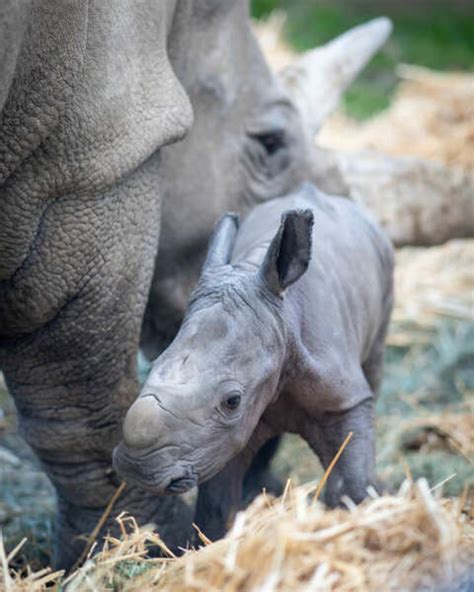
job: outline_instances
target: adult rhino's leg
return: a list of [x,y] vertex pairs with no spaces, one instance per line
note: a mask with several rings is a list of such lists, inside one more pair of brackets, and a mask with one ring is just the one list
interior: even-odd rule
[[[117,482],[112,470],[111,453],[120,438],[122,418],[138,391],[135,362],[141,321],[157,246],[160,202],[156,188],[158,157],[148,160],[135,176],[99,197],[65,196],[50,206],[44,214],[33,249],[13,280],[3,283],[0,303],[2,310],[0,361],[10,391],[15,399],[21,432],[38,456],[57,491],[59,512],[56,552],[56,565],[70,567],[84,543],[78,536],[90,533],[116,489]],[[185,542],[178,524],[168,531],[165,527],[175,519],[174,500],[157,498],[131,488],[125,490],[116,503],[113,515],[125,509],[142,522],[154,521],[165,539],[171,545]],[[64,302],[51,313],[51,304],[63,298]],[[112,516],[104,527],[104,532],[114,525]],[[40,324],[46,310],[51,316]],[[27,330],[34,321],[39,325],[33,330]]]
[[353,431],[352,437],[331,472],[326,485],[324,500],[331,507],[337,506],[340,502],[342,496],[347,496],[356,503],[361,502],[367,495],[367,487],[374,484],[375,454],[374,406],[373,398],[368,398],[353,408],[340,413],[326,413],[311,424],[309,431],[306,435],[306,439],[321,460],[322,465],[326,470],[338,452],[348,434]]

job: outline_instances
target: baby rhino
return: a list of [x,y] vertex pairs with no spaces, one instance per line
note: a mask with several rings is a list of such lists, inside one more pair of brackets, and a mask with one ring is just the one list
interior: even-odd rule
[[374,478],[374,401],[381,382],[384,340],[392,304],[393,253],[389,241],[368,214],[346,199],[327,196],[306,184],[293,194],[264,203],[254,209],[238,230],[238,219],[232,215],[223,216],[215,230],[199,282],[193,293],[183,324],[171,346],[156,360],[142,392],[128,412],[123,427],[123,441],[114,452],[115,466],[125,479],[160,493],[182,493],[199,483],[196,522],[212,538],[222,536],[240,502],[243,476],[256,451],[269,439],[286,431],[301,434],[327,468],[350,430],[354,435],[329,477],[326,490],[326,503],[336,505],[344,494],[360,503]]

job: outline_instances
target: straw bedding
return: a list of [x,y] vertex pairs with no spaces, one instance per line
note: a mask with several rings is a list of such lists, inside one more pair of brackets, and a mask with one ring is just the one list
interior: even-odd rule
[[470,323],[474,322],[473,296],[474,292],[474,239],[464,239],[451,241],[443,245],[429,248],[409,247],[398,250],[396,254],[395,279],[395,304],[392,316],[391,330],[387,340],[388,345],[401,346],[409,346],[421,339],[429,339],[429,335],[423,336],[423,332],[432,330],[440,319],[460,320]]
[[[322,504],[311,499],[310,486],[294,488],[288,487],[283,498],[275,500],[262,495],[245,511],[238,514],[234,527],[223,540],[186,552],[182,558],[148,560],[144,558],[147,543],[163,545],[158,536],[149,529],[138,529],[131,519],[122,517],[121,521],[124,534],[122,541],[112,539],[107,542],[104,550],[66,580],[59,574],[31,574],[22,580],[3,569],[3,585],[8,591],[44,590],[47,582],[63,582],[67,591],[124,590],[159,590],[163,592],[248,592],[369,591],[432,590],[467,591],[473,582],[474,538],[474,516],[469,492],[456,500],[440,499],[424,480],[414,483],[406,481],[397,495],[378,497],[373,491],[371,498],[357,508],[347,499],[347,509],[325,510]],[[133,572],[145,572],[132,578]],[[129,574],[131,559],[134,567]]]
[[342,510],[325,511],[321,505],[307,504],[306,490],[302,487],[289,494],[287,500],[268,503],[261,497],[247,512],[240,515],[232,531],[222,543],[188,555],[184,561],[177,562],[157,580],[161,590],[170,591],[180,586],[182,590],[274,591],[301,590],[383,590],[420,589],[441,582],[444,576],[452,585],[460,578],[466,558],[473,541],[462,535],[465,522],[458,505],[449,506],[434,499],[425,481],[421,481],[415,486],[406,485],[399,496],[377,498],[357,508],[349,504],[349,512]]
[[404,422],[403,427],[404,435],[402,439],[402,445],[404,449],[417,450],[425,454],[437,449],[445,449],[452,453],[461,455],[473,465],[474,455],[474,406],[471,399],[470,411],[466,413],[444,413],[440,415],[430,414]]
[[435,160],[470,171],[474,170],[474,75],[467,73],[440,73],[416,66],[399,66],[398,72],[401,82],[391,106],[379,115],[364,123],[358,123],[341,114],[336,115],[328,121],[318,139],[321,144],[342,150],[376,149],[384,153],[402,156],[414,156],[429,160]]

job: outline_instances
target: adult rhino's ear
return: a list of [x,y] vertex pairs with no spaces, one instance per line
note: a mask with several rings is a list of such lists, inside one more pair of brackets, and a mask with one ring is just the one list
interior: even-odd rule
[[215,266],[225,265],[229,263],[235,243],[239,225],[239,218],[238,214],[228,213],[221,217],[215,227],[209,243],[207,255],[203,267],[203,271],[207,270]]
[[274,294],[281,295],[285,289],[300,278],[307,270],[311,257],[313,217],[312,210],[294,210],[286,212],[282,215],[281,224],[269,247],[259,272],[262,279]]

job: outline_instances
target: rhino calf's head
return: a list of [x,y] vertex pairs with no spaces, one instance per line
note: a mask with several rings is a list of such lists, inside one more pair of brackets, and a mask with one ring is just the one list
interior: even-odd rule
[[192,296],[182,327],[172,344],[155,362],[139,397],[127,413],[123,427],[123,441],[114,451],[114,465],[126,480],[161,493],[181,493],[210,478],[245,447],[266,407],[277,394],[280,375],[286,356],[287,342],[286,329],[282,314],[284,290],[306,271],[311,255],[312,212],[287,212],[260,265],[244,261],[229,265],[238,229],[237,216],[225,215],[217,226],[212,239],[200,281]]

